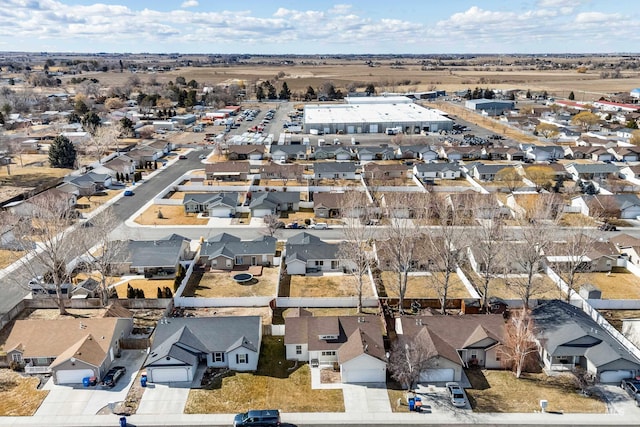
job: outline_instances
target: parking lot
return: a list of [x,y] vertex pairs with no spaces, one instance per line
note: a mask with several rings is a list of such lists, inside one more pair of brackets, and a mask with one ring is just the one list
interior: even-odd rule
[[81,385],[56,385],[50,377],[43,389],[50,392],[36,412],[35,416],[53,416],[64,415],[68,416],[79,415],[95,415],[102,409],[113,403],[125,400],[130,387],[146,357],[146,351],[140,350],[123,350],[121,357],[114,360],[111,366],[125,366],[127,370],[126,374],[121,378],[113,388],[104,387],[100,385],[85,388]]

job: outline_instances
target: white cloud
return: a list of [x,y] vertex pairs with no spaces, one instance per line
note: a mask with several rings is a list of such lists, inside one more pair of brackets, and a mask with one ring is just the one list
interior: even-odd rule
[[186,8],[197,7],[199,4],[200,3],[196,0],[186,0],[181,4],[181,8]]
[[609,14],[598,12],[584,12],[578,14],[575,19],[576,23],[596,24],[600,23],[605,24],[618,23],[623,17],[619,14]]

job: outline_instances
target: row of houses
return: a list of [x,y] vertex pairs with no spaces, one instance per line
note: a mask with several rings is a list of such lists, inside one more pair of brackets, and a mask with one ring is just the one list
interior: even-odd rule
[[[24,367],[26,374],[51,373],[56,384],[80,384],[86,376],[100,378],[122,352],[122,341],[130,336],[133,326],[131,313],[115,304],[100,318],[43,320],[17,320],[5,344],[6,362]],[[256,371],[259,358],[263,334],[262,319],[258,316],[218,316],[191,318],[162,318],[156,326],[148,356],[143,366],[150,382],[161,383],[192,382],[199,367],[226,368],[236,371]],[[315,316],[300,307],[291,311],[284,321],[284,347],[287,360],[308,363],[313,367],[338,367],[342,383],[386,383],[389,354],[381,334],[385,328],[380,317],[371,315],[349,316]],[[418,348],[425,353],[418,377],[420,383],[436,384],[463,380],[463,369],[471,367],[503,369],[502,348],[505,343],[506,322],[502,314],[447,316],[433,314],[396,318],[392,327],[397,336],[397,348],[409,347]],[[532,310],[531,316],[535,326],[538,353],[546,371],[570,371],[579,366],[603,383],[618,383],[621,379],[635,376],[640,370],[640,360],[621,347],[611,335],[581,310],[562,301],[554,300],[541,304]]]

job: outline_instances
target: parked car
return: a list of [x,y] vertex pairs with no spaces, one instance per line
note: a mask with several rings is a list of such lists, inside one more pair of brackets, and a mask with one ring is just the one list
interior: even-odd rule
[[126,373],[126,368],[123,366],[115,366],[109,370],[103,379],[102,384],[108,387],[114,387],[119,379]]
[[187,158],[187,156],[185,155],[179,155],[179,159],[182,160],[188,159]]
[[200,154],[202,155],[199,155],[199,159],[202,160],[206,159],[208,157],[204,154]]
[[281,425],[279,410],[251,410],[247,412],[238,414],[234,418],[233,427],[248,427],[252,426],[269,427],[276,427]]
[[462,408],[467,406],[467,399],[465,391],[463,390],[457,382],[447,382],[446,387],[449,394],[452,405],[456,407]]
[[286,228],[291,229],[303,229],[307,227],[303,224],[300,224],[296,222],[292,222],[292,223],[287,224]]
[[604,223],[597,228],[602,231],[617,231],[617,227],[615,225],[608,223]]
[[134,194],[133,190],[125,190],[124,192],[124,196],[133,196],[135,193]]
[[633,378],[625,379],[621,381],[621,387],[626,390],[629,395],[636,402],[636,406],[640,407],[640,380]]
[[311,229],[322,230],[328,229],[328,227],[327,223],[314,223],[316,224],[312,224],[308,227]]

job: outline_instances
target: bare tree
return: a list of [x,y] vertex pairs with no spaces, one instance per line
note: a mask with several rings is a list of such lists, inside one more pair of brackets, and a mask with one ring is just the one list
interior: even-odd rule
[[482,306],[484,311],[488,313],[488,302],[491,280],[497,274],[501,273],[504,266],[506,251],[504,250],[505,230],[499,209],[493,206],[485,206],[481,203],[478,210],[486,213],[485,217],[478,221],[478,226],[474,227],[472,232],[473,240],[477,243],[474,248],[474,254],[476,263],[481,267],[478,270],[481,280],[479,286],[482,297]]
[[411,341],[402,337],[395,341],[392,346],[389,358],[388,369],[392,377],[408,390],[411,390],[415,384],[419,381],[420,375],[423,371],[434,365],[437,354],[426,329],[424,327]]
[[84,258],[87,259],[90,265],[90,269],[100,275],[100,294],[101,302],[105,307],[108,303],[109,291],[108,284],[108,278],[113,265],[123,261],[127,254],[127,242],[120,240],[111,240],[110,234],[121,222],[116,215],[112,208],[108,207],[107,209],[94,216],[88,224],[90,224],[87,228],[91,232],[82,233],[81,243],[85,253]]
[[515,191],[518,188],[523,184],[522,178],[517,169],[513,166],[509,166],[502,169],[497,173],[495,177],[495,181],[504,185],[511,192]]
[[425,217],[424,195],[405,193],[391,193],[385,195],[383,203],[389,225],[382,229],[382,238],[380,242],[381,257],[384,261],[382,267],[389,269],[397,275],[397,281],[389,285],[398,293],[399,303],[399,311],[403,314],[403,307],[408,281],[409,272],[414,269],[420,255],[418,251],[421,243],[421,235],[420,220]]
[[30,208],[28,212],[23,212],[23,219],[17,223],[18,232],[21,237],[20,246],[24,256],[19,259],[20,263],[33,278],[39,276],[40,268],[44,269],[45,273],[41,281],[44,286],[51,284],[55,287],[56,297],[59,308],[60,314],[66,314],[65,303],[66,297],[63,293],[63,285],[70,282],[70,272],[67,268],[67,256],[78,246],[77,233],[74,233],[71,227],[76,212],[69,205],[66,197],[58,197],[52,193],[41,193],[40,195],[30,198],[27,202]]
[[96,128],[95,134],[91,138],[89,145],[89,149],[90,153],[96,156],[96,160],[100,162],[104,154],[108,152],[110,147],[116,146],[118,138],[122,131],[121,127],[118,123],[117,125],[103,126]]
[[267,215],[263,218],[266,229],[266,233],[272,237],[276,234],[278,229],[283,228],[283,223],[277,215],[269,214],[271,215]]
[[446,307],[452,282],[452,275],[456,272],[461,256],[461,250],[468,240],[466,209],[461,209],[456,206],[452,206],[443,196],[432,194],[431,199],[430,211],[437,228],[427,228],[423,234],[425,246],[423,254],[427,256],[425,262],[432,274],[428,277],[437,292],[441,305],[441,313],[446,315]]
[[505,367],[512,369],[515,374],[516,378],[520,378],[522,373],[532,364],[532,360],[537,351],[537,347],[535,343],[535,333],[534,324],[529,311],[526,307],[513,313],[505,326],[505,334],[503,343],[498,352]]
[[371,243],[374,236],[373,229],[368,221],[369,217],[369,200],[364,192],[356,191],[349,191],[341,200],[340,212],[343,216],[343,231],[344,239],[340,244],[338,255],[347,269],[353,280],[358,299],[357,312],[362,314],[362,301],[365,279],[370,269],[373,259]]
[[544,282],[540,274],[543,260],[553,241],[556,236],[558,221],[561,213],[553,203],[538,203],[535,208],[527,212],[525,216],[519,219],[519,228],[514,240],[507,241],[505,245],[508,254],[507,264],[516,271],[506,275],[506,283],[513,291],[519,295],[523,302],[525,307],[529,306],[529,301],[544,290]]

